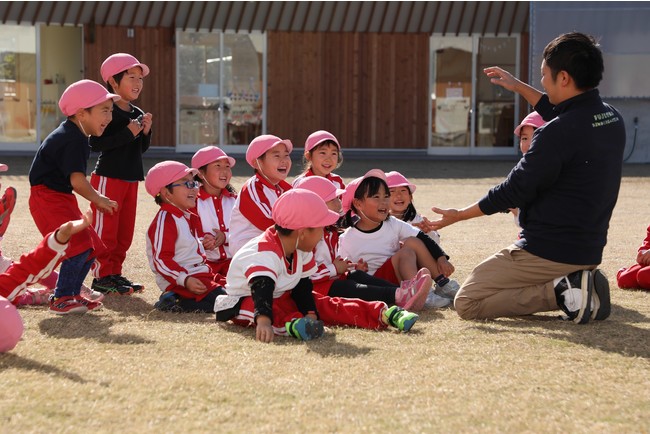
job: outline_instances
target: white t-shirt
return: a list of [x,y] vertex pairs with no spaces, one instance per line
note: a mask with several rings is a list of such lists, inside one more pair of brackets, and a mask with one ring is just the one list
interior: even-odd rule
[[409,223],[399,220],[391,216],[388,220],[384,221],[379,228],[371,232],[363,232],[355,227],[348,228],[340,237],[339,244],[338,256],[356,263],[360,258],[368,263],[368,273],[372,275],[391,257],[401,248],[400,242],[410,237],[416,237],[420,230]]

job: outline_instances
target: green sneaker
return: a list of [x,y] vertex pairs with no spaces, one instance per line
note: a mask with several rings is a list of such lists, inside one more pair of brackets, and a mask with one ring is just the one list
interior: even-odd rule
[[299,318],[286,323],[285,327],[289,335],[297,339],[307,341],[312,339],[321,337],[324,333],[324,325],[322,320],[313,320],[309,318]]
[[385,322],[389,325],[398,329],[404,332],[408,332],[419,318],[417,314],[407,311],[396,305],[389,308],[383,313]]

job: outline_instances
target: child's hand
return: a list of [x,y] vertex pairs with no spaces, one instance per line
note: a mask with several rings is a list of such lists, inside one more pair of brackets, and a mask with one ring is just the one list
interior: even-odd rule
[[446,276],[444,277],[449,277],[455,270],[454,266],[449,262],[445,256],[442,256],[436,260],[437,264],[439,273],[440,273]]
[[350,262],[339,257],[338,257],[332,261],[336,269],[337,275],[340,275],[346,272],[348,269]]
[[225,233],[215,228],[213,228],[214,235],[215,241],[215,247],[218,247],[224,244],[226,240],[226,237]]
[[94,204],[100,212],[104,212],[108,214],[111,214],[119,208],[117,202],[112,200],[105,196],[100,194],[98,199]]
[[148,112],[143,115],[142,124],[143,128],[142,130],[144,135],[148,135],[151,129],[152,125],[152,114]]
[[188,276],[185,281],[185,288],[189,291],[195,294],[201,294],[207,292],[207,287],[198,279],[191,276]]
[[423,221],[419,223],[413,223],[413,226],[419,228],[422,232],[426,234],[434,230],[432,223],[429,219],[423,216]]
[[638,253],[637,258],[637,263],[640,265],[645,266],[650,265],[650,250],[642,250]]
[[203,236],[202,243],[205,250],[212,250],[216,248],[217,246],[215,237],[211,234],[206,234]]
[[361,257],[355,265],[356,270],[367,272],[368,270],[368,264]]
[[131,120],[127,126],[127,127],[133,135],[135,138],[143,129],[143,127],[135,120],[137,119],[131,119]]
[[274,335],[271,320],[270,318],[264,315],[259,315],[256,319],[256,340],[261,342],[268,343],[272,342]]
[[55,233],[55,237],[56,241],[60,244],[66,244],[70,240],[71,236],[76,234],[82,231],[91,225],[93,217],[93,213],[91,209],[88,209],[84,214],[81,219],[67,222],[61,225]]

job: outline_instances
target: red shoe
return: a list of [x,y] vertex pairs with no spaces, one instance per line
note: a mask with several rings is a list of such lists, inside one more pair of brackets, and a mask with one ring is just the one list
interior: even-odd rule
[[52,297],[50,301],[50,305],[49,310],[57,314],[84,313],[88,311],[88,307],[80,302],[73,296],[65,296],[57,298]]
[[10,221],[10,217],[13,210],[16,202],[17,192],[14,187],[8,187],[0,200],[0,237],[4,236]]
[[85,298],[80,295],[77,295],[73,297],[77,302],[83,305],[87,308],[88,311],[99,310],[101,310],[103,306],[103,303],[90,300]]

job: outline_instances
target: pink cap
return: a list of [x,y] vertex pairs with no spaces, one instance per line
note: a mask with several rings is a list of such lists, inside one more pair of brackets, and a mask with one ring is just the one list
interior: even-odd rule
[[280,139],[279,137],[271,135],[262,135],[255,138],[248,146],[246,154],[246,160],[251,167],[254,167],[253,162],[273,147],[281,143],[285,144],[289,153],[294,149],[291,141],[287,139]]
[[408,181],[402,174],[396,171],[386,172],[386,180],[389,188],[401,187],[405,186],[409,187],[411,193],[414,193],[416,189],[416,186]]
[[338,141],[334,135],[328,132],[323,130],[319,130],[311,134],[307,139],[305,143],[305,152],[308,152],[320,144],[326,141],[333,141],[337,146],[340,151],[340,145]]
[[329,210],[323,199],[313,192],[302,188],[296,188],[287,191],[280,196],[274,204],[272,210],[272,219],[278,225],[286,229],[295,230],[306,228],[314,228],[330,226],[338,221],[339,216],[336,212]]
[[326,203],[344,194],[345,190],[337,188],[333,183],[324,177],[315,176],[306,177],[300,178],[294,187],[309,190],[319,195]]
[[188,168],[185,164],[175,161],[168,160],[156,164],[149,170],[145,179],[145,189],[150,195],[154,197],[159,194],[160,190],[164,187],[184,177],[189,173],[195,176],[198,172],[198,169]]
[[526,116],[521,123],[514,131],[514,134],[520,138],[521,129],[525,126],[531,126],[535,128],[538,128],[544,125],[546,122],[535,110]]
[[234,158],[228,156],[224,151],[219,148],[215,146],[207,146],[197,151],[192,158],[191,163],[192,168],[197,169],[215,161],[223,159],[227,159],[229,163],[231,168],[235,166],[236,162]]
[[4,172],[8,170],[8,165],[1,163],[0,164],[0,172]]
[[94,81],[85,79],[76,82],[67,87],[59,99],[59,106],[62,112],[67,116],[73,116],[78,110],[83,109],[90,108],[110,99],[114,101],[121,99],[119,95],[113,94],[108,92],[105,87]]
[[150,70],[148,66],[139,62],[134,56],[126,53],[115,53],[107,58],[102,64],[100,70],[102,78],[105,82],[108,82],[109,78],[133,67],[139,66],[142,70],[143,78],[149,74]]
[[349,183],[346,187],[345,192],[342,198],[342,208],[344,213],[350,210],[353,202],[354,196],[359,185],[363,180],[369,177],[376,177],[386,181],[386,174],[382,170],[378,169],[372,169],[361,177],[357,178]]
[[21,318],[15,306],[10,301],[5,298],[0,296],[0,353],[8,352],[16,346],[22,335],[24,330],[24,326]]

